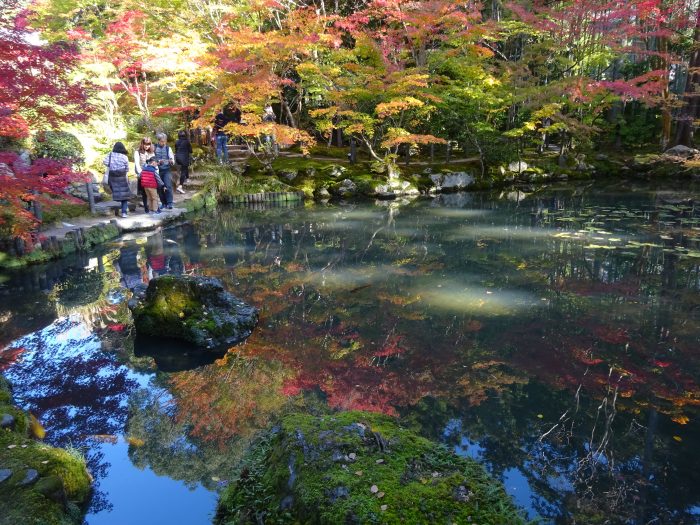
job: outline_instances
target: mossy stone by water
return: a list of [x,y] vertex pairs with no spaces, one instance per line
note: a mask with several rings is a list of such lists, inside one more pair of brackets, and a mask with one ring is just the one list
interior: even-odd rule
[[258,322],[258,312],[256,308],[244,303],[225,290],[218,279],[201,277],[166,275],[151,280],[142,300],[131,304],[137,333],[141,335],[180,339],[190,342],[201,348],[217,350],[232,346],[248,337]]
[[72,525],[82,523],[82,507],[89,497],[91,486],[91,478],[87,470],[84,458],[76,453],[46,445],[28,436],[28,418],[24,412],[13,406],[7,382],[0,376],[0,414],[10,414],[17,420],[13,428],[0,428],[0,470],[3,474],[0,483],[0,525]]
[[238,473],[221,497],[215,523],[219,525],[263,523],[300,523],[323,524],[354,523],[409,524],[503,524],[516,525],[525,522],[499,483],[491,478],[476,461],[456,456],[448,449],[399,426],[395,419],[376,414],[352,411],[322,416],[292,414],[283,418],[280,425],[260,438],[249,451]]

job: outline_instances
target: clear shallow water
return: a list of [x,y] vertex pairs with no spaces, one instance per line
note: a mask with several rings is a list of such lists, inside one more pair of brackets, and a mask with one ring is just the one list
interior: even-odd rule
[[[153,235],[128,239],[81,258],[3,278],[0,368],[15,382],[18,401],[42,418],[52,443],[82,448],[87,455],[98,486],[87,523],[135,523],[211,523],[218,490],[252,434],[292,404],[301,409],[320,401],[336,408],[371,410],[395,416],[424,434],[484,463],[530,517],[549,523],[592,523],[604,516],[616,523],[700,523],[700,466],[698,410],[700,403],[700,213],[693,204],[700,192],[688,186],[659,191],[642,184],[620,184],[601,189],[573,184],[532,193],[456,194],[399,206],[387,203],[256,210],[231,208],[196,216],[190,223]],[[217,276],[237,295],[261,309],[261,322],[251,338],[225,355],[202,357],[172,343],[134,340],[122,289],[160,274],[182,272]]]

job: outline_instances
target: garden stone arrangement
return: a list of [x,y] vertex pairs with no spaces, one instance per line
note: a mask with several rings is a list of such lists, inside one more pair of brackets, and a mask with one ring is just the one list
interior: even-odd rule
[[218,350],[225,349],[247,338],[258,322],[258,312],[255,307],[247,305],[225,290],[218,279],[200,277],[167,275],[152,279],[146,289],[135,289],[135,298],[129,303],[132,309],[136,330],[139,335],[179,339],[189,342],[202,349],[209,350]]

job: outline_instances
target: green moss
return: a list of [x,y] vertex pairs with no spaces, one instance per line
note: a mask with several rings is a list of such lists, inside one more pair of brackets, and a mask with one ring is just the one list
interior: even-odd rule
[[0,253],[0,268],[20,268],[32,264],[47,262],[54,258],[52,254],[39,249],[38,249],[22,257],[14,257],[4,253]]
[[312,523],[317,524],[354,523],[443,523],[516,524],[524,522],[501,485],[488,476],[482,467],[471,459],[458,457],[446,448],[431,442],[400,426],[390,417],[362,412],[345,412],[323,416],[292,414],[283,418],[279,427],[261,437],[248,453],[236,478],[222,496],[216,519],[218,525],[254,523],[261,516],[266,523]]
[[177,276],[161,276],[150,281],[144,300],[133,308],[134,322],[138,333],[150,336],[176,338],[191,342],[200,347],[213,348],[218,349],[218,345],[247,337],[257,322],[257,311],[241,302],[226,292],[218,281],[211,279]]
[[[78,507],[87,501],[91,488],[91,481],[84,458],[78,453],[49,446],[28,437],[27,418],[26,414],[11,404],[11,395],[6,380],[0,377],[0,413],[14,415],[16,422],[14,429],[0,430],[0,468],[12,470],[12,476],[0,485],[0,525],[14,525],[20,523],[30,525],[67,525],[82,523],[82,513]],[[29,470],[35,470],[40,478],[35,483],[26,485],[22,484]]]
[[120,231],[117,225],[109,224],[107,225],[97,225],[85,230],[83,236],[84,248],[88,249],[120,236]]

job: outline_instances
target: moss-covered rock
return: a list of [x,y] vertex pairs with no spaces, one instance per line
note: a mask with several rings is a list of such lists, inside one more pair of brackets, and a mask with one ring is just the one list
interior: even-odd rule
[[445,524],[452,523],[505,524],[514,525],[524,521],[499,483],[495,481],[473,460],[456,456],[451,451],[399,426],[395,420],[385,416],[362,412],[343,412],[324,416],[292,414],[283,418],[280,425],[260,438],[251,448],[234,480],[222,495],[215,521],[218,525],[258,523],[306,523],[321,524],[360,523]]
[[132,310],[137,333],[141,335],[181,339],[192,343],[201,348],[217,350],[229,347],[248,337],[258,322],[258,309],[244,303],[225,290],[219,280],[210,278],[187,276],[165,275],[151,280],[143,297],[131,302]]
[[89,497],[91,486],[91,478],[87,470],[84,458],[78,453],[49,446],[29,437],[33,427],[35,434],[38,423],[12,404],[9,387],[5,379],[0,376],[0,415],[11,415],[14,419],[14,425],[0,429],[0,493],[0,525],[69,525],[82,523],[82,507]]

